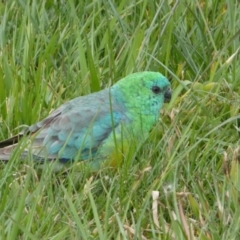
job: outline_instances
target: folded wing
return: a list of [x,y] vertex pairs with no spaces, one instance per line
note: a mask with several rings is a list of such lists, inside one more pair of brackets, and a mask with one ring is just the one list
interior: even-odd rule
[[103,91],[74,99],[66,103],[53,112],[45,119],[31,126],[23,132],[18,135],[4,141],[0,142],[0,160],[9,160],[12,151],[21,138],[25,135],[29,135],[31,139],[23,152],[23,156],[30,152],[38,159],[47,159],[51,160],[58,159],[64,162],[78,158],[84,160],[95,156],[97,153],[102,143],[106,140],[109,135],[120,123],[126,119],[123,109],[115,103],[113,99],[109,100],[109,89],[102,90]]

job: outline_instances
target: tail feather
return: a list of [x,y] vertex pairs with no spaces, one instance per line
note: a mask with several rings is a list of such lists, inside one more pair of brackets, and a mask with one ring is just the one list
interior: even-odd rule
[[[33,157],[34,159],[38,160],[42,160],[46,159],[50,160],[54,160],[58,158],[58,155],[56,154],[49,154],[47,151],[46,146],[45,148],[42,144],[42,140],[40,139],[34,139],[34,141],[30,141],[17,143],[11,145],[5,146],[5,140],[3,145],[2,146],[0,142],[0,161],[6,161],[10,160],[12,154],[16,148],[20,148],[20,157],[25,157],[30,153]],[[6,142],[8,141],[7,139]],[[1,147],[4,146],[6,147]],[[20,143],[20,147],[19,145]]]
[[46,159],[53,160],[57,158],[57,154],[47,154],[46,148],[43,145],[43,141],[46,136],[47,132],[47,128],[45,129],[44,130],[44,126],[46,126],[56,117],[61,114],[61,110],[56,110],[47,118],[42,121],[37,123],[38,124],[33,125],[16,135],[8,139],[1,141],[0,142],[0,161],[3,160],[7,161],[9,160],[11,156],[13,151],[24,136],[30,136],[30,144],[28,143],[19,148],[23,149],[21,156],[23,157],[26,156],[29,152],[29,151],[35,156]]
[[24,134],[22,131],[21,133],[10,138],[6,139],[2,141],[0,141],[0,148],[3,148],[8,146],[13,145],[19,142],[20,140],[24,135]]
[[24,134],[22,131],[21,133],[12,137],[7,139],[0,142],[0,160],[8,161],[9,160],[14,149],[16,148],[17,144],[23,136]]
[[7,146],[3,148],[0,148],[0,160],[6,161],[10,160],[11,155],[13,151],[17,145],[18,144],[12,144],[14,145]]

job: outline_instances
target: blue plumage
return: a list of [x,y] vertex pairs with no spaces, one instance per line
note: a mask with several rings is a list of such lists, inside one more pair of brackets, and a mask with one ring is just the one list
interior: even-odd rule
[[31,126],[18,136],[15,136],[0,143],[0,159],[5,160],[9,159],[12,151],[21,137],[25,135],[30,135],[31,139],[28,143],[27,147],[23,150],[22,156],[26,156],[30,151],[34,157],[39,160],[46,159],[53,160],[58,159],[62,162],[66,162],[74,160],[84,160],[95,157],[102,160],[111,155],[116,159],[123,155],[128,149],[134,147],[134,141],[139,144],[144,141],[148,135],[149,131],[157,121],[159,116],[159,112],[165,100],[171,98],[170,83],[164,76],[159,73],[151,72],[142,72],[130,75],[118,82],[110,88],[85,96],[76,98],[64,104],[54,111],[45,119]]

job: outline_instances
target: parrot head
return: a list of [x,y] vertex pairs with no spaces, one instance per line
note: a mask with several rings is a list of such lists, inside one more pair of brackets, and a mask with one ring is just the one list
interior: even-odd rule
[[136,73],[129,75],[118,82],[112,87],[111,91],[113,91],[115,96],[117,96],[117,100],[123,103],[128,110],[131,110],[137,114],[146,115],[151,115],[158,116],[161,108],[165,102],[169,102],[171,98],[171,92],[170,83],[166,77],[161,74],[157,72],[151,72],[145,71],[147,72],[142,72]]

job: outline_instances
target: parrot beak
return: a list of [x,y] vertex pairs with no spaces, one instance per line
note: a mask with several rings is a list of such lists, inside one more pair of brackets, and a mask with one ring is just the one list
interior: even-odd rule
[[172,94],[171,90],[172,89],[168,88],[164,95],[164,101],[165,103],[170,102]]

